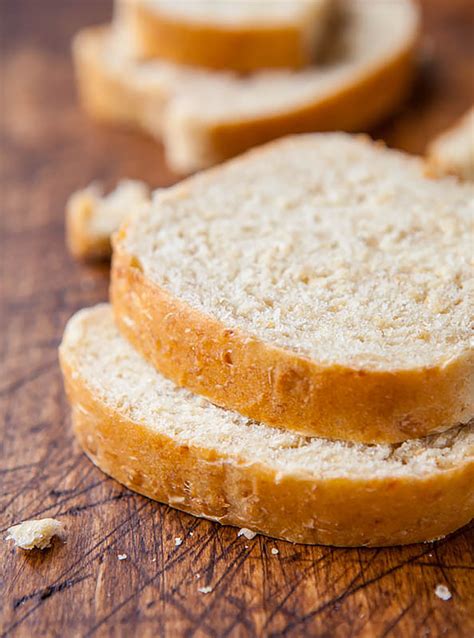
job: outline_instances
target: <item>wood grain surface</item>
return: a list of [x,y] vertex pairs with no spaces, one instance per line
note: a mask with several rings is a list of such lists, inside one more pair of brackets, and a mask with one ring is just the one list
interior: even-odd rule
[[[67,525],[67,538],[45,551],[22,552],[1,541],[2,634],[15,637],[138,636],[222,636],[411,637],[470,637],[474,636],[473,577],[474,531],[473,526],[437,543],[384,550],[350,550],[299,546],[260,537],[250,541],[237,536],[237,530],[198,520],[129,492],[97,470],[78,449],[70,432],[68,412],[57,362],[57,348],[66,319],[77,309],[107,299],[108,268],[75,264],[65,252],[63,237],[63,209],[69,192],[98,178],[111,187],[120,177],[142,178],[154,186],[170,185],[174,179],[164,165],[160,148],[135,133],[111,130],[88,121],[77,108],[69,52],[70,38],[79,27],[109,19],[110,3],[91,0],[0,0],[1,81],[1,356],[0,405],[3,428],[0,502],[2,536],[9,525],[28,518],[55,516]],[[374,133],[392,144],[413,152],[422,152],[428,139],[451,122],[474,101],[474,5],[471,0],[425,0],[423,63],[412,99],[397,116]],[[437,584],[447,585],[453,597],[447,602],[434,595]],[[208,594],[198,591],[205,586],[213,589]]]

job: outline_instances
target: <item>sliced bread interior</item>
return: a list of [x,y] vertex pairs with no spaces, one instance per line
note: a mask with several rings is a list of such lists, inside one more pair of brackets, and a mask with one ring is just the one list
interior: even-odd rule
[[223,406],[268,423],[314,435],[368,442],[405,440],[448,428],[474,417],[473,354],[471,343],[473,186],[450,178],[438,181],[426,178],[422,161],[347,134],[314,134],[277,141],[157,194],[153,205],[132,218],[116,236],[112,281],[112,299],[120,329],[164,375]]
[[119,28],[126,30],[136,56],[140,58],[159,58],[186,65],[248,72],[265,68],[285,67],[296,68],[313,63],[326,30],[333,0],[288,0],[273,2],[258,0],[197,0],[182,2],[163,0],[121,0],[116,3],[116,19]]
[[105,472],[136,491],[190,513],[292,541],[346,546],[403,544],[438,538],[467,523],[474,515],[474,429],[472,424],[421,440],[414,440],[398,445],[366,445],[305,437],[250,421],[235,413],[221,409],[176,386],[155,372],[117,332],[109,305],[103,305],[80,312],[69,321],[60,350],[60,359],[72,410],[75,433],[88,456]]
[[73,47],[80,92],[84,106],[92,116],[105,120],[138,126],[163,140],[167,158],[172,168],[179,172],[190,172],[217,163],[250,147],[286,134],[315,130],[363,130],[387,115],[400,104],[409,86],[413,70],[413,53],[417,39],[419,15],[416,6],[409,0],[369,3],[364,0],[346,0],[343,7],[344,23],[332,40],[323,63],[299,72],[281,71],[263,71],[246,76],[201,70],[157,60],[136,62],[127,50],[127,38],[120,29],[91,28],[78,33]]

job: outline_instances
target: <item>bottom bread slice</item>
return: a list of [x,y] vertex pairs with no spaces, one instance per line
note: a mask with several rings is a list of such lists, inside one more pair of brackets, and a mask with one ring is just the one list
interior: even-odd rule
[[382,546],[431,540],[445,535],[469,522],[474,516],[474,424],[468,424],[437,435],[394,445],[367,445],[308,437],[260,424],[218,407],[184,389],[177,388],[148,365],[119,334],[114,324],[110,305],[102,305],[78,312],[68,323],[60,349],[60,357],[76,435],[87,456],[105,472],[133,490],[192,514],[290,541],[345,546]]

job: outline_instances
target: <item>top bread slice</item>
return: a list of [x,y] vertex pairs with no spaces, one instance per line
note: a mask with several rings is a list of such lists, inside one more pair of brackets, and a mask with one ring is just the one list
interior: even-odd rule
[[116,19],[120,28],[126,31],[134,52],[138,58],[158,58],[181,64],[241,72],[250,72],[266,68],[299,68],[313,63],[326,30],[330,14],[329,9],[334,0],[286,0],[274,2],[258,0],[197,0],[182,2],[166,0],[122,0],[117,2]]
[[437,137],[430,145],[427,153],[429,165],[429,169],[436,175],[444,175],[448,174],[455,175],[462,179],[469,180],[474,180],[474,106],[454,125],[448,130]]
[[76,36],[73,48],[82,104],[91,115],[104,121],[137,126],[163,140],[167,161],[176,172],[187,173],[210,166],[256,145],[290,133],[318,130],[365,130],[387,115],[402,102],[410,85],[413,69],[413,56],[418,30],[419,14],[411,0],[370,3],[365,0],[343,0],[344,21],[332,40],[323,63],[299,72],[281,71],[265,71],[246,76],[201,70],[159,61],[137,62],[127,51],[127,39],[119,29],[114,31],[101,28],[86,29]]
[[445,433],[393,446],[385,445],[373,446],[305,437],[248,420],[240,415],[217,407],[166,380],[152,369],[119,334],[114,324],[110,307],[105,304],[78,312],[67,324],[60,350],[60,359],[67,393],[71,404],[75,434],[88,456],[105,472],[136,491],[193,514],[296,542],[341,545],[392,545],[431,540],[447,534],[470,521],[474,514],[474,423],[454,428]]
[[115,238],[111,294],[119,327],[132,343],[166,376],[217,403],[258,420],[311,435],[366,442],[395,442],[439,431],[474,417],[473,366],[470,326],[473,279],[471,270],[474,187],[451,178],[437,181],[426,178],[422,161],[347,134],[312,134],[277,141],[159,193],[150,207],[123,226]]

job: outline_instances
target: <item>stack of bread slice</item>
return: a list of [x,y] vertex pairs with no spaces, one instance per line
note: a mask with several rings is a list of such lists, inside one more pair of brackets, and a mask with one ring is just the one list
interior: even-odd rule
[[161,140],[170,166],[179,173],[189,173],[212,165],[254,146],[284,135],[309,131],[365,130],[397,108],[406,95],[413,74],[414,54],[419,25],[419,11],[412,0],[372,3],[363,0],[301,0],[270,2],[259,0],[195,0],[191,2],[169,2],[165,0],[124,0],[118,4],[113,25],[85,29],[75,37],[73,48],[80,95],[84,107],[93,117],[109,122],[137,126]]
[[345,134],[313,134],[280,140],[155,194],[151,202],[134,213],[114,237],[111,303],[82,311],[70,320],[59,352],[77,438],[93,463],[131,489],[190,513],[290,541],[344,546],[405,544],[439,538],[469,522],[474,515],[474,377],[470,327],[472,295],[472,227],[474,212],[474,186],[454,179],[428,180],[422,161]]

